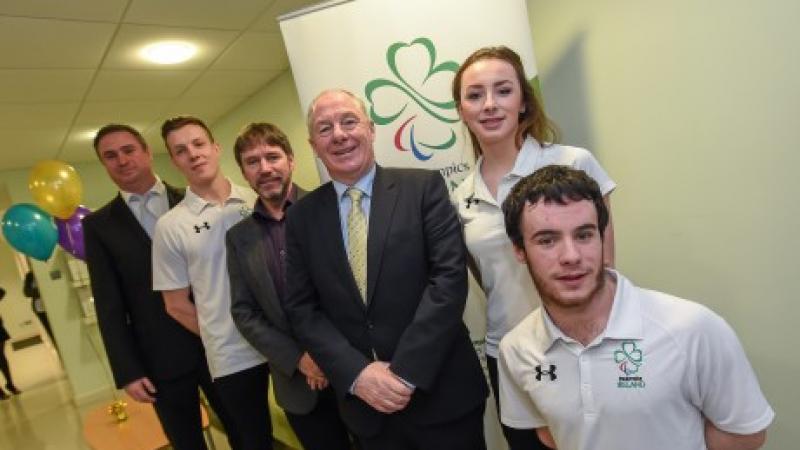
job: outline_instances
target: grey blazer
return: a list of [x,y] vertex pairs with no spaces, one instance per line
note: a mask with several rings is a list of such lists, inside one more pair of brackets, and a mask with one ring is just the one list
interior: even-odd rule
[[[231,314],[238,329],[253,347],[267,357],[271,372],[275,396],[279,405],[285,410],[295,414],[306,414],[315,407],[318,394],[307,386],[305,376],[296,369],[303,351],[293,336],[270,275],[263,245],[263,232],[255,218],[251,216],[244,219],[229,230],[226,236],[227,260],[231,291]],[[303,194],[298,189],[298,195]]]

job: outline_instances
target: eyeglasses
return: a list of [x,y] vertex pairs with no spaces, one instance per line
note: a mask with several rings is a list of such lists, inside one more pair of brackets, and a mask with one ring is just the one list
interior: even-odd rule
[[[334,123],[330,121],[320,121],[315,124],[313,129],[314,133],[317,137],[329,137],[333,134],[335,127]],[[345,116],[339,120],[338,124],[340,129],[344,131],[352,131],[357,128],[361,121],[357,116]]]

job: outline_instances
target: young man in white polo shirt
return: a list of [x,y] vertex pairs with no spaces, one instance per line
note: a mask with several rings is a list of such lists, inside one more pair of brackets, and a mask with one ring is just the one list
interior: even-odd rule
[[216,144],[208,127],[198,118],[186,116],[167,120],[162,127],[162,135],[173,162],[188,181],[185,198],[157,221],[153,242],[153,289],[162,291],[167,312],[182,325],[201,336],[216,389],[231,417],[231,424],[225,424],[233,449],[272,449],[267,395],[268,371],[265,358],[244,339],[235,326],[230,313],[231,298],[226,261],[225,235],[228,229],[250,214],[256,197],[252,190],[231,183],[221,172],[219,166],[220,147]]
[[756,449],[762,446],[774,413],[763,396],[754,373],[732,328],[720,317],[700,304],[636,287],[618,272],[603,268],[603,231],[609,216],[597,184],[582,171],[562,166],[548,166],[517,183],[503,206],[507,230],[520,263],[526,263],[543,304],[501,340],[499,357],[501,421],[513,428],[536,428],[543,443],[560,450],[599,449],[684,449]]

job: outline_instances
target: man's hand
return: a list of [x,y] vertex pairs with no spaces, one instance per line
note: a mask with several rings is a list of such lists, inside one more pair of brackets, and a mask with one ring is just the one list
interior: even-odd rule
[[389,363],[376,361],[371,363],[363,369],[355,381],[354,394],[379,412],[386,413],[393,413],[405,409],[411,397],[412,390],[396,377],[389,369]]
[[154,396],[157,391],[155,387],[147,377],[143,377],[131,382],[124,387],[124,389],[129,396],[135,401],[143,403],[153,403],[157,400]]
[[553,437],[549,430],[549,427],[542,427],[536,429],[537,435],[541,443],[547,447],[552,449],[556,449],[556,445]]
[[307,383],[312,390],[321,390],[326,388],[329,383],[323,372],[306,351],[301,357],[298,363],[298,369],[306,378]]

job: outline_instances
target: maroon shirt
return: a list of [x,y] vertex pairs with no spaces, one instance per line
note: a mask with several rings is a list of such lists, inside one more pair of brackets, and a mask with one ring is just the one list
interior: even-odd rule
[[[253,215],[262,230],[263,236],[262,243],[268,270],[273,281],[274,286],[280,301],[284,301],[286,289],[286,279],[285,264],[286,254],[285,223],[286,213],[279,221],[271,216],[259,198],[256,202]],[[283,207],[284,212],[296,201],[299,189],[296,185],[292,184],[289,193]]]

